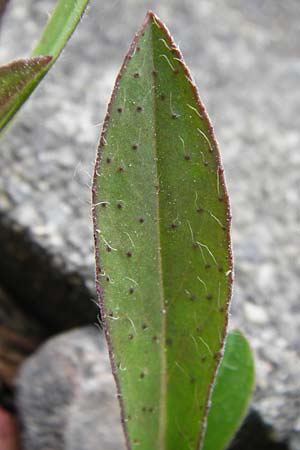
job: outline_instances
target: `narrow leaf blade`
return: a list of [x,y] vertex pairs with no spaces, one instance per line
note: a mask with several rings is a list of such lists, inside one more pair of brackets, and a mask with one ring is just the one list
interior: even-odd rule
[[211,399],[211,407],[208,414],[207,422],[207,426],[204,438],[203,450],[224,450],[229,444],[241,424],[247,410],[251,397],[254,386],[255,378],[255,371],[253,355],[246,339],[239,331],[236,330],[229,333],[226,340],[225,352],[217,374],[216,380]]
[[[37,61],[38,57],[42,63],[47,60],[39,57],[44,56],[48,59],[48,63],[40,66],[40,70],[36,72],[34,77],[27,83],[27,87],[18,93],[18,85],[14,87],[11,80],[10,85],[11,97],[14,97],[14,105],[5,116],[2,116],[0,124],[0,131],[4,128],[15,113],[30,95],[55,62],[61,52],[75,29],[88,3],[88,0],[59,0],[35,48],[32,53],[33,61]],[[3,85],[4,91],[7,87]],[[34,65],[34,62],[28,64]],[[7,66],[4,66],[4,72]]]
[[221,355],[227,325],[228,305],[231,294],[231,279],[230,218],[228,199],[218,149],[209,120],[180,53],[162,22],[150,11],[142,28],[135,38],[118,77],[105,121],[96,164],[93,188],[93,203],[97,272],[97,283],[104,325],[114,373],[119,393],[128,448],[143,450],[197,450],[203,432],[211,388]]
[[52,58],[51,56],[43,56],[34,58],[24,59],[14,61],[4,66],[0,66],[0,131],[20,107],[32,90],[36,80],[48,65]]
[[52,64],[53,64],[63,49],[75,29],[83,14],[88,3],[88,0],[59,0],[43,32],[41,37],[32,53],[32,56],[46,55],[51,54],[53,57]]

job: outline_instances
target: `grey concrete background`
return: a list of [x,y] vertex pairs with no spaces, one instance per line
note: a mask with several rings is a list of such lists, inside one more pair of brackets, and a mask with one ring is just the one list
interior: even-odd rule
[[[300,244],[299,224],[300,144],[299,122],[300,110],[299,80],[300,76],[300,2],[296,0],[166,0],[156,1],[136,0],[103,2],[91,0],[88,10],[75,34],[61,57],[1,142],[0,171],[0,208],[21,224],[31,227],[34,238],[63,259],[68,269],[79,271],[85,278],[93,294],[94,278],[89,185],[101,124],[116,74],[134,33],[142,21],[147,9],[152,9],[165,21],[179,45],[199,87],[201,97],[213,122],[222,153],[231,200],[233,217],[233,240],[236,278],[230,325],[242,328],[250,339],[257,360],[257,387],[253,402],[264,418],[275,425],[278,436],[291,438],[293,450],[300,449],[300,369],[299,356],[300,310],[299,306]],[[55,1],[11,0],[0,36],[0,62],[28,55]]]

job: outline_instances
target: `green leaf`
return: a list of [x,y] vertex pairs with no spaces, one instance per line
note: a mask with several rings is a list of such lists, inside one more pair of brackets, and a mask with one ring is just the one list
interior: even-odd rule
[[[59,0],[32,54],[33,59],[15,61],[6,66],[0,67],[0,105],[4,104],[5,108],[0,113],[0,131],[4,128],[15,113],[30,95],[55,62],[61,52],[75,29],[87,5],[88,0]],[[8,76],[7,71],[11,66],[12,74]],[[7,94],[7,87],[9,86],[9,100]],[[7,110],[8,102],[10,103],[10,108]],[[47,58],[38,58],[43,55]],[[23,67],[25,63],[27,68]],[[22,83],[22,89],[19,88]],[[9,85],[7,83],[9,77]],[[16,83],[14,86],[14,79]]]
[[13,61],[9,64],[0,67],[0,130],[4,127],[9,120],[19,108],[31,92],[36,80],[47,66],[51,60],[51,57],[47,56],[32,58]]
[[52,64],[53,64],[63,49],[76,27],[81,18],[88,3],[88,0],[59,0],[43,32],[41,37],[32,53],[32,56],[49,55],[53,56]]
[[211,399],[211,407],[208,414],[207,427],[204,438],[203,450],[224,450],[231,441],[242,422],[249,404],[254,386],[255,378],[255,371],[253,355],[246,339],[239,331],[236,330],[229,333],[226,340],[225,352],[217,374],[216,380]]
[[105,120],[96,165],[93,187],[93,203],[97,274],[97,287],[113,370],[117,384],[128,448],[142,450],[196,450],[202,438],[211,389],[222,352],[228,317],[228,305],[231,295],[230,213],[220,156],[209,120],[180,53],[163,24],[153,13],[149,12],[142,28],[135,38],[119,74]]

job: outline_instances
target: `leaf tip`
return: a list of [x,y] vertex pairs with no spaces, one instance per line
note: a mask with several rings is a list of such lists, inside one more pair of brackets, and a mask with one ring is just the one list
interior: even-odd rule
[[52,55],[38,55],[30,58],[27,58],[27,59],[23,61],[28,64],[33,63],[34,63],[40,66],[45,67],[52,61],[53,57]]
[[147,10],[146,16],[146,20],[147,18],[148,20],[152,18],[156,18],[156,17],[155,13],[151,10]]
[[46,55],[44,56],[40,56],[40,61],[44,62],[46,64],[50,63],[52,61],[53,57],[52,55]]
[[148,10],[145,19],[145,25],[149,22],[155,23],[156,24],[160,27],[161,27],[162,23],[158,16],[151,10]]

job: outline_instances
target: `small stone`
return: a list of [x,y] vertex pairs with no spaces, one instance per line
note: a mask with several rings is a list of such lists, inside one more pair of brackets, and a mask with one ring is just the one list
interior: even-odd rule
[[116,390],[103,337],[96,327],[89,326],[62,334],[49,340],[34,354],[26,361],[21,369],[17,382],[16,402],[23,432],[23,450],[100,450],[119,450],[124,447],[124,441],[120,420],[119,407],[116,395]]

